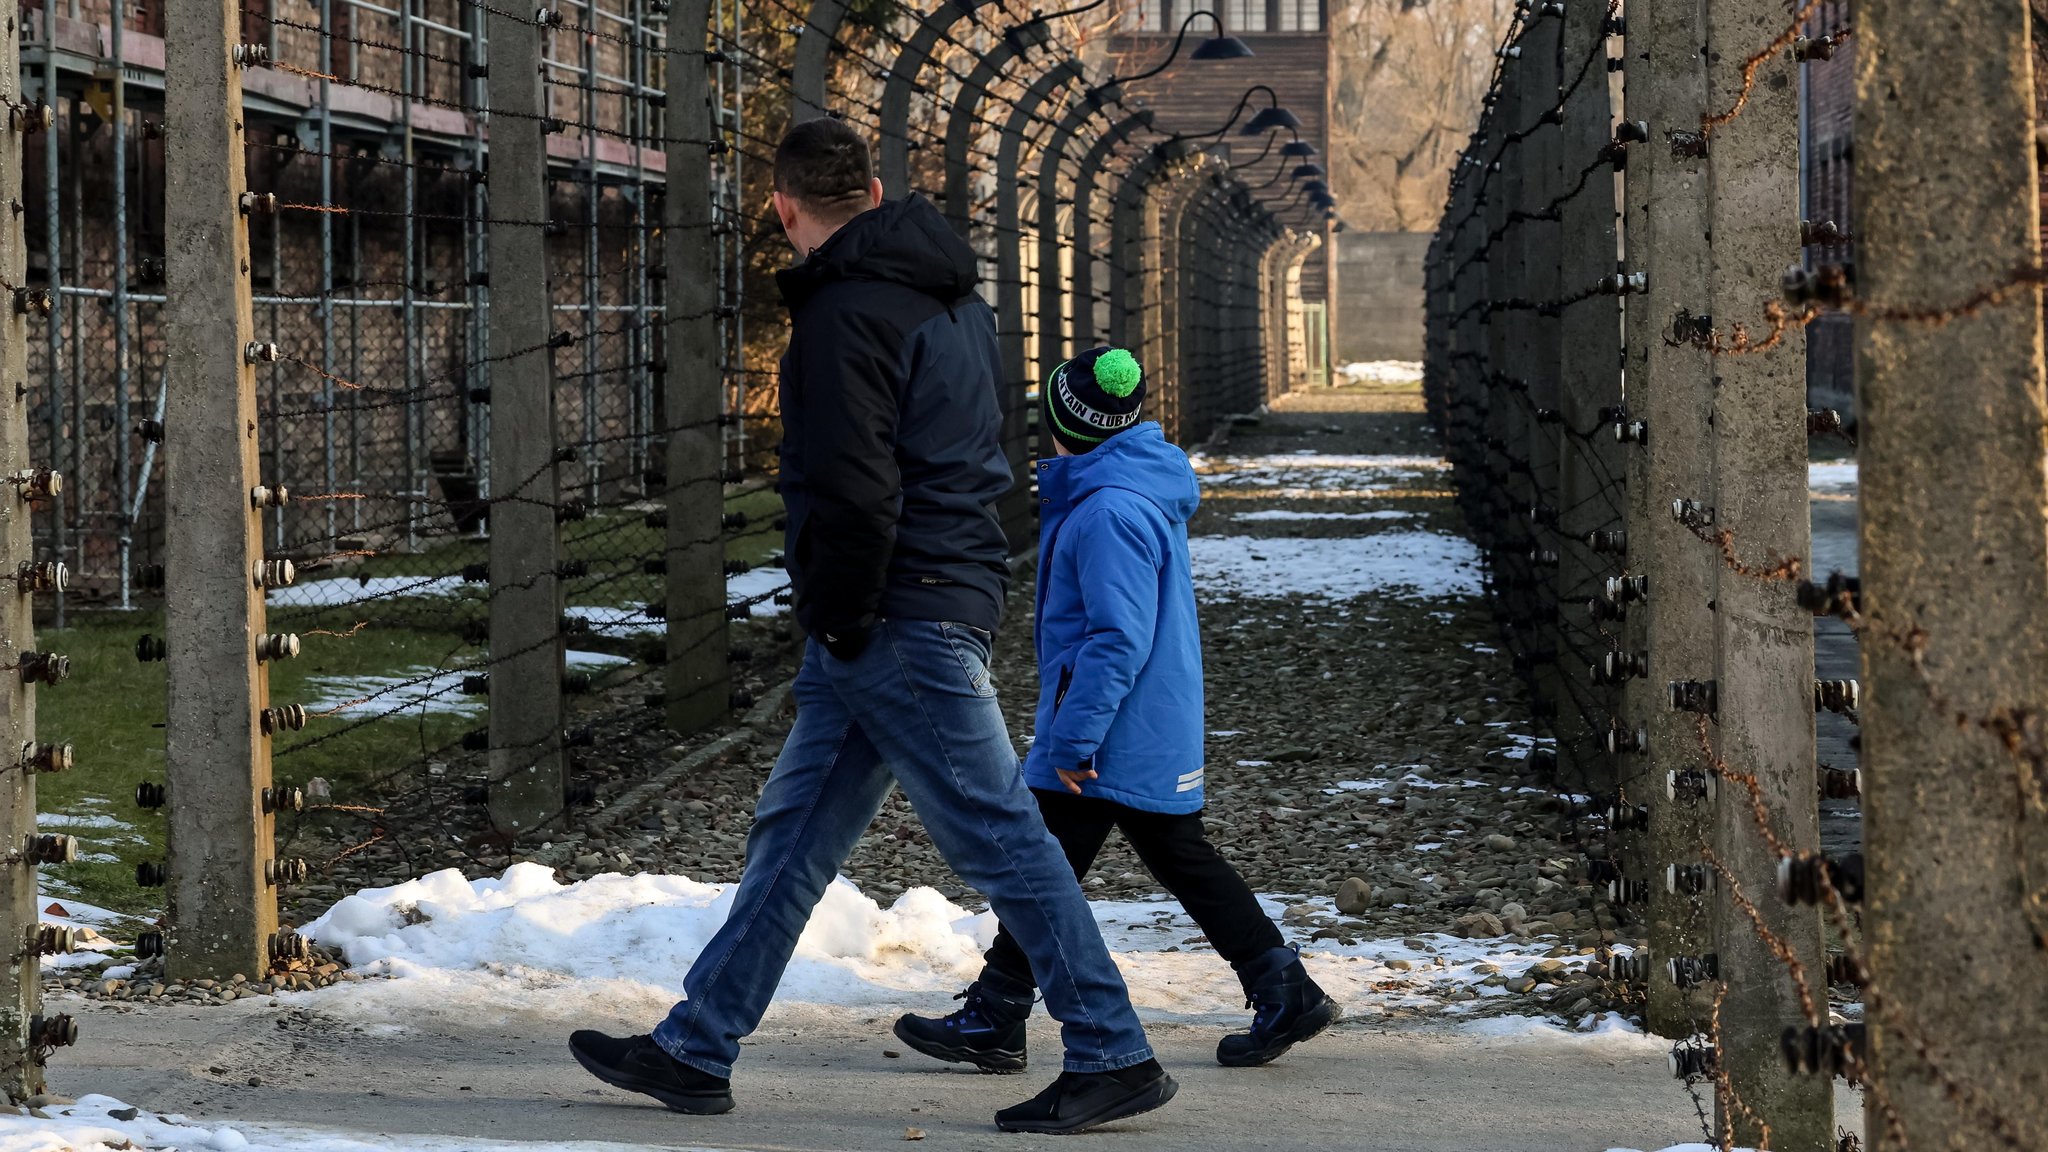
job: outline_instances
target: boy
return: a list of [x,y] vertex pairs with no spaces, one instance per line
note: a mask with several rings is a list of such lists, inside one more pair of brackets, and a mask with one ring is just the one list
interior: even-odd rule
[[[1223,1038],[1216,1056],[1226,1067],[1262,1066],[1338,1020],[1342,1009],[1313,982],[1245,883],[1208,841],[1202,827],[1204,714],[1200,642],[1185,526],[1199,503],[1198,483],[1185,453],[1165,440],[1160,424],[1138,420],[1145,389],[1142,368],[1126,350],[1098,346],[1055,369],[1043,390],[1043,424],[1056,444],[1057,458],[1038,462],[1041,532],[1035,638],[1041,678],[1035,737],[1024,770],[1042,814],[1079,877],[1086,874],[1112,828],[1119,828],[1156,879],[1179,901],[1237,973],[1256,1014],[1250,1030]],[[982,977],[959,996],[967,1006],[943,1019],[904,1015],[893,1030],[903,1042],[928,1055],[997,1072],[1022,1072],[1034,985],[1025,955],[1005,927],[987,953]]]

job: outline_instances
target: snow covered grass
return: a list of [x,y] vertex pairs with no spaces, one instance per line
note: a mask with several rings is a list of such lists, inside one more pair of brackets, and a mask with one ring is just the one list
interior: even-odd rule
[[[305,582],[273,594],[275,603],[294,608],[338,607],[363,601],[411,597],[435,599],[486,595],[483,584],[467,584],[459,577],[384,576],[367,578],[345,577]],[[646,617],[638,606],[571,605],[567,614],[591,621],[592,626],[613,635],[660,631],[664,624]],[[734,603],[769,594],[788,585],[787,575],[779,568],[763,567],[727,578],[728,603]],[[750,612],[757,617],[773,616],[785,610],[770,599],[753,605]]]
[[1197,591],[1206,599],[1342,600],[1377,592],[1424,598],[1479,595],[1481,588],[1478,551],[1466,537],[1425,531],[1396,531],[1356,537],[1328,538],[1261,538],[1241,536],[1196,536],[1189,541]]
[[[1247,489],[1305,490],[1312,495],[1335,496],[1351,491],[1416,481],[1449,468],[1446,461],[1438,457],[1382,455],[1326,455],[1305,451],[1301,453],[1246,456],[1198,456],[1195,463],[1204,487]],[[1287,495],[1287,491],[1273,491],[1271,495]]]
[[1808,475],[1809,491],[1818,494],[1855,494],[1859,480],[1858,465],[1855,461],[1843,462],[1817,462],[1808,464]]
[[1347,363],[1335,368],[1334,374],[1347,383],[1386,386],[1420,385],[1423,375],[1423,364],[1417,361],[1382,360]]
[[[568,1018],[589,1014],[655,1021],[680,995],[681,977],[729,913],[732,888],[674,876],[606,874],[565,886],[543,866],[519,863],[499,877],[468,881],[453,869],[348,897],[304,929],[313,939],[340,948],[354,968],[384,978],[292,995],[336,1014],[403,1024],[440,1017],[473,1019],[531,1010]],[[913,888],[884,909],[841,878],[816,909],[781,983],[779,1005],[868,1008],[936,1005],[974,978],[996,926],[992,914],[959,907],[930,888]],[[1489,977],[1515,978],[1545,957],[1546,943],[1431,936],[1396,939],[1307,939],[1319,924],[1334,922],[1331,901],[1264,898],[1268,910],[1297,937],[1310,972],[1359,1019],[1403,1008],[1470,1016],[1503,992]],[[1173,901],[1160,899],[1094,903],[1096,918],[1138,1005],[1151,1018],[1220,1023],[1238,1020],[1242,996],[1234,973],[1197,938],[1200,931]]]
[[[143,1149],[173,1152],[463,1152],[654,1152],[648,1146],[585,1141],[557,1142],[516,1142],[478,1138],[331,1132],[277,1125],[248,1123],[220,1124],[192,1121],[182,1115],[147,1113],[106,1095],[86,1095],[73,1104],[48,1109],[48,1118],[0,1113],[0,1152],[132,1152]],[[663,1145],[664,1152],[705,1152],[680,1145]]]
[[1397,510],[1381,510],[1366,512],[1323,512],[1286,509],[1266,509],[1257,511],[1237,513],[1231,517],[1234,521],[1245,522],[1326,521],[1374,521],[1397,520],[1413,518],[1415,513]]

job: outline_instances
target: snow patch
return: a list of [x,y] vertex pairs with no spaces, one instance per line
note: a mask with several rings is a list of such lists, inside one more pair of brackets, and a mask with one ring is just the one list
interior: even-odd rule
[[[348,897],[302,931],[317,941],[341,948],[354,968],[386,978],[282,996],[338,1014],[405,1025],[421,1018],[502,1016],[513,1010],[658,1020],[680,995],[680,980],[732,907],[732,886],[700,883],[682,877],[608,874],[564,886],[543,866],[519,863],[498,877],[468,881],[453,869]],[[927,888],[913,888],[884,909],[843,878],[830,886],[802,936],[776,996],[783,1005],[932,1007],[974,978],[995,928],[994,916],[962,908]],[[1548,943],[1435,936],[1386,940],[1310,938],[1319,928],[1343,924],[1330,899],[1261,897],[1262,906],[1284,924],[1314,978],[1358,1017],[1383,1015],[1391,1008],[1436,1010],[1456,992],[1452,1013],[1470,1012],[1474,996],[1495,993],[1481,982],[1496,973],[1511,979],[1544,957]],[[1231,968],[1193,938],[1201,931],[1177,904],[1164,898],[1092,904],[1092,910],[1138,1006],[1151,1017],[1240,1023],[1242,991]]]
[[133,825],[105,815],[79,815],[51,812],[42,812],[37,815],[38,828],[95,829],[133,829]]
[[1345,538],[1259,538],[1239,536],[1196,536],[1189,543],[1196,587],[1205,599],[1239,598],[1344,600],[1371,593],[1391,593],[1413,599],[1480,595],[1479,553],[1465,537],[1425,531],[1401,531]]
[[1440,457],[1384,455],[1304,454],[1203,457],[1196,462],[1204,486],[1262,490],[1279,489],[1270,495],[1318,497],[1336,496],[1353,490],[1422,479],[1427,474],[1448,470],[1448,462]]
[[1808,463],[1809,491],[1819,493],[1854,493],[1858,490],[1859,475],[1857,462],[1844,462]]
[[1348,363],[1335,368],[1334,373],[1351,383],[1393,386],[1419,384],[1423,378],[1423,365],[1420,361],[1381,360]]
[[1322,512],[1285,509],[1266,509],[1234,514],[1232,520],[1244,522],[1312,521],[1379,521],[1409,519],[1414,517],[1414,513],[1397,510],[1381,510],[1365,512]]
[[423,666],[412,666],[390,675],[366,675],[350,677],[310,677],[305,684],[311,698],[305,702],[309,713],[340,720],[372,719],[402,713],[429,713],[471,717],[482,715],[487,705],[484,697],[463,695],[462,686],[466,670],[443,671]]
[[[132,1108],[111,1097],[89,1093],[74,1104],[50,1108],[48,1119],[0,1112],[0,1152],[126,1152],[142,1148],[167,1152],[474,1152],[653,1152],[648,1146],[589,1141],[519,1142],[467,1137],[349,1133],[252,1123],[216,1124],[193,1121],[181,1114],[158,1114]],[[709,1152],[703,1148],[663,1145],[664,1152]]]

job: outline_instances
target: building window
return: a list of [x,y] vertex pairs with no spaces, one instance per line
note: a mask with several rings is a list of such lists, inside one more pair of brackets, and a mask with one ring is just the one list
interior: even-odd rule
[[1322,25],[1321,0],[1277,0],[1279,11],[1279,30],[1285,32],[1320,32]]
[[1164,31],[1166,0],[1127,0],[1123,13],[1123,27],[1129,31],[1154,32]]
[[1226,0],[1225,13],[1226,28],[1231,32],[1262,32],[1267,30],[1267,0]]

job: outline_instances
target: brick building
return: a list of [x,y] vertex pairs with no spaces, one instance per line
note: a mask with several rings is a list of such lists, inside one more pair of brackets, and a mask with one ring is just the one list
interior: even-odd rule
[[[242,69],[248,189],[277,196],[281,210],[250,221],[251,271],[258,339],[278,344],[284,360],[261,369],[265,473],[303,493],[347,491],[363,498],[277,513],[273,549],[311,557],[351,545],[403,550],[463,528],[442,511],[450,489],[486,483],[487,380],[482,372],[488,287],[482,256],[488,206],[486,5],[470,0],[399,0],[388,7],[354,0],[244,0],[242,39],[269,61]],[[31,285],[53,290],[57,306],[30,350],[35,453],[67,473],[66,493],[37,519],[38,547],[71,563],[74,600],[128,602],[130,575],[151,560],[161,532],[161,477],[153,446],[163,395],[164,136],[164,12],[159,1],[47,0],[21,11],[24,97],[53,107],[54,125],[25,146],[25,220]],[[663,158],[662,28],[640,21],[635,0],[571,0],[561,8],[572,28],[547,32],[551,191],[547,230],[559,323],[581,338],[557,355],[560,438],[581,446],[564,488],[615,501],[640,483],[658,448],[661,283],[657,221]]]

